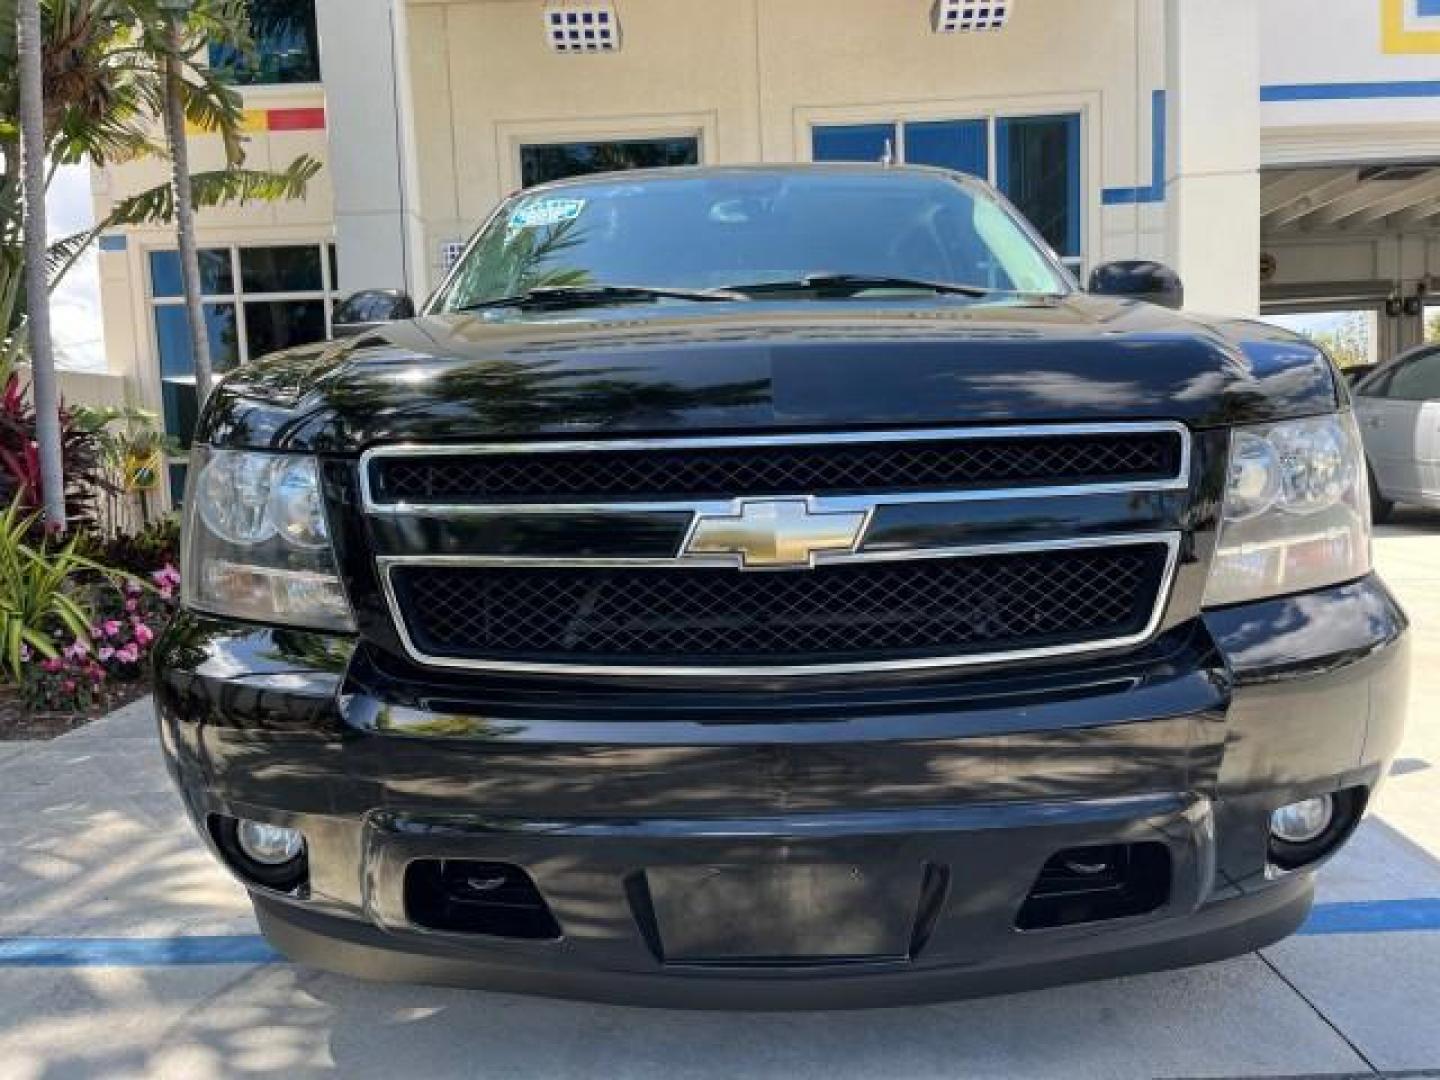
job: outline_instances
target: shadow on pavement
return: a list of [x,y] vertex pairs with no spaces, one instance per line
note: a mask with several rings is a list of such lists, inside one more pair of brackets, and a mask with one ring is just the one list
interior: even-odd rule
[[1389,521],[1375,527],[1376,538],[1401,537],[1415,535],[1440,536],[1440,510],[1423,508],[1400,506],[1395,509]]

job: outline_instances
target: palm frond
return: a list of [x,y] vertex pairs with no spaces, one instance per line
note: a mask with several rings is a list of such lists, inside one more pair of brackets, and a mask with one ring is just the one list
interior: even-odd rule
[[[310,183],[321,170],[321,162],[303,154],[282,171],[233,169],[196,173],[191,178],[194,201],[197,209],[226,205],[278,201],[305,198]],[[119,201],[98,229],[172,221],[174,212],[173,191],[169,185],[160,185]]]

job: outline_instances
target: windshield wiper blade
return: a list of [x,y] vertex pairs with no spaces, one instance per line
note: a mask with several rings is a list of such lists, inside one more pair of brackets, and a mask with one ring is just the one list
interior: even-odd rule
[[844,273],[815,273],[796,280],[784,281],[769,281],[725,286],[725,291],[754,295],[759,294],[809,291],[849,295],[869,289],[906,289],[979,298],[991,295],[996,291],[982,287],[893,276]]
[[706,290],[662,287],[616,285],[575,285],[571,286],[538,286],[521,293],[478,302],[460,310],[494,308],[557,307],[599,305],[619,301],[640,301],[670,299],[702,302],[737,301],[750,299],[741,292],[719,289]]

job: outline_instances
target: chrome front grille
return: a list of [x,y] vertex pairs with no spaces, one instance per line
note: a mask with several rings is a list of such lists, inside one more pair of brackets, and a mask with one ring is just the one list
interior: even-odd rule
[[[815,674],[967,665],[1120,648],[1146,641],[1159,627],[1180,552],[1179,529],[966,542],[971,503],[990,502],[987,520],[1033,521],[1046,513],[1042,500],[1178,492],[1189,486],[1191,438],[1181,424],[1149,423],[862,433],[375,448],[360,464],[364,505],[387,537],[376,559],[399,639],[412,658],[426,665],[524,672],[684,675]],[[635,554],[556,548],[571,522],[623,530],[654,517],[677,524],[670,551]],[[948,516],[946,529],[907,542],[879,541],[885,517],[940,506]],[[508,529],[505,551],[466,548],[477,515]],[[544,537],[543,551],[529,551],[515,536]]]
[[394,588],[416,644],[428,655],[601,665],[633,665],[654,662],[700,666],[748,665],[821,659],[849,663],[1016,652],[1132,635],[1146,626],[1168,561],[1168,547],[1161,543],[1072,550],[1048,550],[950,558],[823,565],[810,572],[764,575],[719,568],[688,568],[399,566],[393,576]]
[[669,498],[728,499],[740,497],[950,491],[1002,486],[1069,486],[1108,483],[1162,482],[1175,478],[1185,447],[1181,432],[1165,430],[1071,431],[1056,435],[1018,433],[966,438],[924,433],[900,433],[871,441],[822,444],[784,441],[737,444],[724,440],[707,446],[591,444],[578,449],[536,447],[516,452],[501,447],[485,453],[421,452],[372,460],[367,478],[376,504],[418,505],[657,500]]

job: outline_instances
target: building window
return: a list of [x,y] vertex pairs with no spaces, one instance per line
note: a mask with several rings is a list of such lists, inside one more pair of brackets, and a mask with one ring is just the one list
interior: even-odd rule
[[694,137],[528,144],[520,147],[521,179],[524,187],[580,175],[643,168],[696,165],[699,160],[699,140]]
[[[203,303],[213,368],[218,375],[248,360],[284,348],[324,340],[329,334],[330,312],[336,300],[333,245],[213,248],[200,251]],[[179,257],[176,251],[166,250],[149,253],[151,303],[166,430],[188,446],[198,414],[193,356],[181,288]]]
[[999,119],[996,123],[996,184],[1027,217],[1046,240],[1061,256],[1079,257],[1081,244],[1080,116],[1072,114],[1059,116],[1037,116]]
[[812,155],[815,161],[858,161],[879,162],[895,156],[897,143],[897,124],[859,124],[846,125],[816,126],[812,133]]
[[989,157],[990,135],[988,122],[984,120],[948,120],[909,123],[905,125],[905,160],[914,163],[946,168],[981,177],[989,176]]
[[1072,268],[1078,268],[1082,253],[1081,125],[1079,113],[1042,116],[995,117],[853,125],[816,125],[812,130],[812,158],[817,161],[877,161],[886,160],[944,167],[988,179],[1010,199]]
[[209,54],[210,66],[224,73],[229,80],[244,85],[314,83],[320,81],[319,49],[314,0],[246,0],[254,46],[253,53],[246,55],[229,46],[212,45]]

